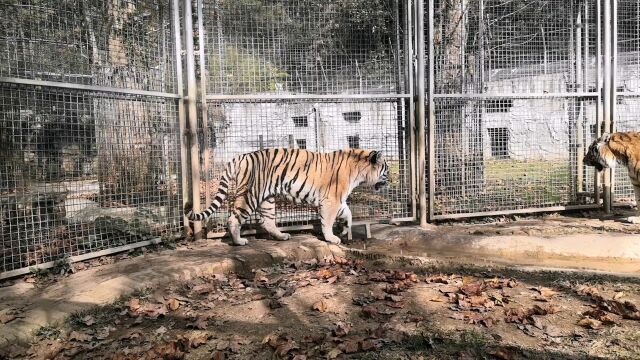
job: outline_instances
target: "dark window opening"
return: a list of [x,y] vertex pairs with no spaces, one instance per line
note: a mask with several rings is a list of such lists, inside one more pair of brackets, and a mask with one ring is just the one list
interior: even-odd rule
[[490,139],[491,147],[491,154],[493,158],[505,159],[509,159],[509,130],[506,128],[489,128],[488,131]]
[[305,139],[296,139],[296,143],[298,148],[301,149],[307,149],[307,140]]
[[307,116],[295,116],[293,117],[292,117],[294,124],[295,127],[308,127],[308,120]]
[[485,104],[486,108],[487,113],[505,113],[510,111],[513,105],[513,103],[512,99],[504,99],[502,100],[486,100]]
[[355,111],[351,112],[344,112],[343,115],[344,120],[351,123],[356,123],[360,122],[361,118],[361,112],[359,111]]
[[360,147],[360,140],[359,136],[355,135],[357,136],[347,136],[347,139],[349,148],[359,149]]
[[616,104],[620,105],[624,104],[624,98],[625,86],[617,86],[616,89]]

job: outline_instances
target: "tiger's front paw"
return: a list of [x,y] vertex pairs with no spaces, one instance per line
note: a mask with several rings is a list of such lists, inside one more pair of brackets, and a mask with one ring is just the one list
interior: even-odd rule
[[240,238],[236,240],[233,240],[234,245],[239,246],[243,246],[248,244],[248,240],[244,238]]
[[628,223],[635,224],[640,224],[640,216],[633,216],[625,219]]
[[328,243],[335,244],[337,245],[341,243],[341,239],[338,237],[334,235],[329,235],[331,236],[326,236],[325,239]]

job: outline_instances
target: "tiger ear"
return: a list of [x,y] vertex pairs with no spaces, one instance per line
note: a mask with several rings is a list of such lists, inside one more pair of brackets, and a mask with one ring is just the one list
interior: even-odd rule
[[611,135],[610,133],[604,133],[601,135],[600,142],[608,143],[610,141]]
[[373,164],[381,164],[382,162],[382,158],[383,156],[381,151],[372,151],[371,154],[370,162]]

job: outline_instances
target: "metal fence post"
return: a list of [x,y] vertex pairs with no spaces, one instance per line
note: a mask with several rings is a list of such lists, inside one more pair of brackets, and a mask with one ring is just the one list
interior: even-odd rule
[[[197,136],[197,86],[195,70],[195,59],[193,35],[193,24],[191,0],[184,0],[184,33],[186,52],[187,90],[187,110],[189,127],[188,131],[190,152],[191,196],[192,205],[195,212],[200,211],[200,175],[199,152],[199,146]],[[195,239],[201,238],[202,225],[199,221],[193,224],[194,235]]]
[[[418,127],[417,146],[418,155],[417,167],[419,202],[419,212],[420,226],[426,226],[432,210],[427,208],[427,196],[426,191],[427,187],[425,166],[426,162],[426,151],[425,116],[426,112],[425,107],[425,45],[424,22],[424,0],[417,0],[416,5],[416,19],[415,23],[416,39],[416,54],[417,58],[416,67],[416,99],[417,103],[416,108],[416,126]],[[429,187],[432,182],[431,176],[429,179]],[[430,7],[433,0],[429,0]],[[428,168],[431,169],[431,163]],[[432,14],[430,10],[429,15]]]
[[[205,38],[203,20],[203,0],[197,0],[197,12],[199,51],[200,78],[199,85],[202,119],[202,129],[203,143],[205,147],[203,150],[203,171],[206,183],[208,184],[210,172],[211,160],[212,144],[209,143],[210,139],[208,121],[208,107],[206,99],[207,91],[207,76],[205,56]],[[206,207],[211,203],[211,192],[207,184],[205,188],[205,195]]]
[[[188,145],[188,140],[186,134],[186,118],[184,94],[182,54],[182,47],[180,27],[180,9],[179,0],[172,0],[172,12],[173,30],[175,41],[175,56],[177,93],[179,97],[178,102],[178,116],[180,144],[181,178],[182,200],[184,206],[189,199],[190,189],[187,175],[189,171]],[[189,221],[187,217],[183,215],[183,221],[185,229],[189,227]]]
[[[602,8],[600,0],[596,0],[596,22],[595,20],[596,27],[595,31],[596,37],[596,64],[595,68],[596,74],[596,90],[598,94],[596,105],[596,130],[595,134],[598,139],[601,134],[601,125],[603,121],[603,109],[602,98],[603,94],[602,91],[603,87],[602,82],[602,45]],[[594,199],[596,204],[600,204],[600,174],[596,171],[594,171]]]
[[414,39],[413,28],[414,12],[414,4],[412,0],[407,0],[405,3],[406,8],[404,9],[405,25],[406,29],[405,34],[405,43],[408,48],[407,55],[405,60],[407,89],[411,96],[411,100],[403,99],[408,105],[409,109],[408,113],[409,143],[410,178],[411,190],[411,215],[417,219],[418,185],[418,177],[421,175],[417,173],[416,164],[417,155],[416,136],[417,131],[416,127],[415,100],[415,62]]
[[427,89],[428,111],[426,121],[427,121],[428,131],[427,139],[428,143],[429,189],[428,193],[429,205],[429,218],[433,219],[435,211],[434,205],[435,203],[435,169],[436,165],[435,150],[435,103],[434,99],[435,89],[435,61],[434,56],[435,52],[434,43],[434,26],[435,21],[434,0],[429,0],[428,5],[428,80]]
[[[604,5],[603,14],[603,40],[604,44],[603,67],[603,110],[604,132],[611,132],[612,109],[614,105],[611,103],[614,96],[612,94],[612,87],[616,85],[612,83],[613,78],[612,69],[612,18],[611,13],[612,7],[610,2],[606,1]],[[612,173],[611,169],[606,169],[604,173],[603,190],[603,202],[604,208],[607,213],[611,212],[612,192],[611,182],[612,178]]]

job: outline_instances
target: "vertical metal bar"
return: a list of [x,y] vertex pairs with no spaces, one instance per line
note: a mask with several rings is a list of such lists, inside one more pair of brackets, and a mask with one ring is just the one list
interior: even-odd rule
[[[596,0],[596,64],[595,68],[596,74],[596,90],[598,95],[596,103],[596,137],[599,138],[601,134],[601,126],[603,119],[602,92],[602,74],[601,67],[603,63],[602,58],[602,9],[601,0]],[[594,195],[595,203],[599,205],[600,199],[600,176],[598,172],[594,170]]]
[[[183,68],[182,59],[182,47],[180,27],[180,9],[179,0],[172,0],[172,11],[173,31],[175,47],[176,84],[179,97],[178,101],[178,116],[180,143],[181,181],[183,208],[189,199],[190,190],[188,178],[189,167],[188,166],[189,162],[187,146],[188,141],[186,135],[186,116],[184,100]],[[189,221],[187,217],[183,215],[183,222],[186,230],[189,226]]]
[[[617,127],[616,121],[617,117],[617,78],[618,38],[618,0],[611,0],[611,81],[611,97],[610,104],[611,108],[610,115],[610,123],[608,129],[609,132],[615,132]],[[615,169],[610,169],[610,187],[609,208],[612,208],[615,196]]]
[[[575,169],[575,179],[574,190],[571,194],[577,201],[578,195],[582,190],[583,173],[582,175],[584,153],[583,144],[583,101],[578,98],[571,101],[574,103],[575,130]],[[584,72],[583,67],[586,63],[586,58],[583,60],[583,33],[584,29],[583,14],[579,8],[576,12],[575,35],[575,92],[583,92],[584,85]]]
[[425,174],[419,175],[416,170],[416,160],[417,156],[416,143],[415,101],[414,100],[415,91],[414,84],[414,72],[415,58],[413,37],[414,33],[413,24],[413,0],[406,0],[406,8],[404,12],[406,28],[405,33],[405,43],[408,48],[406,59],[407,79],[407,88],[412,98],[407,102],[409,106],[408,118],[408,122],[410,146],[409,157],[411,170],[410,168],[412,217],[417,218],[417,208],[418,192],[417,190],[418,176],[425,176]]
[[[605,1],[603,12],[603,40],[604,44],[603,67],[603,110],[604,132],[610,132],[611,126],[611,113],[612,107],[611,103],[612,97],[612,70],[611,66],[612,48],[612,28],[611,5],[609,1]],[[603,200],[605,212],[611,212],[611,169],[605,169],[603,183]]]
[[294,137],[293,134],[289,134],[288,137],[289,144],[289,148],[294,149],[295,147]]
[[[426,227],[428,218],[429,218],[432,210],[427,208],[426,187],[427,189],[425,167],[426,155],[425,112],[426,114],[425,104],[425,44],[424,21],[424,0],[417,0],[416,5],[416,20],[415,24],[416,38],[416,54],[417,58],[416,71],[416,99],[417,103],[416,108],[416,124],[418,128],[417,143],[417,163],[418,181],[420,226]],[[433,0],[428,0],[431,7]],[[429,17],[433,13],[429,11]],[[432,55],[430,52],[429,56],[430,60]],[[428,183],[432,183],[431,177]],[[428,22],[432,23],[430,17]],[[429,201],[432,200],[430,196]]]
[[435,90],[435,70],[434,25],[435,21],[434,0],[429,0],[428,6],[428,34],[428,83],[427,87],[428,109],[427,119],[428,133],[428,163],[429,187],[428,191],[429,205],[429,219],[433,219],[435,210],[434,206],[435,200],[435,169],[436,165],[435,150],[435,127],[436,123],[435,114],[435,104],[434,100]]
[[[479,85],[478,93],[484,93],[485,69],[485,46],[484,38],[485,40],[484,7],[484,0],[479,0],[479,11],[478,15],[479,21],[479,29],[478,33],[479,39]],[[481,114],[483,111],[484,107],[481,105]]]
[[[191,199],[195,213],[200,211],[200,177],[199,146],[197,136],[197,86],[195,70],[195,60],[193,34],[193,24],[191,0],[184,0],[184,33],[186,52],[187,92],[186,100],[187,104],[189,145],[190,149],[191,194]],[[196,221],[193,226],[195,240],[201,238],[202,234],[202,224]]]
[[[208,105],[206,100],[207,90],[207,77],[205,57],[205,37],[203,21],[203,0],[197,0],[197,16],[198,26],[200,78],[199,85],[202,116],[202,124],[204,141],[203,142],[205,148],[203,152],[203,171],[206,184],[210,179],[211,154],[213,144],[208,143],[210,139],[208,121]],[[205,199],[207,206],[211,203],[211,192],[208,185],[205,188]]]
[[263,136],[264,135],[258,135],[258,137],[259,149],[262,150],[264,149]]

